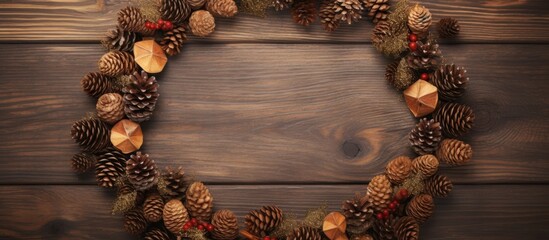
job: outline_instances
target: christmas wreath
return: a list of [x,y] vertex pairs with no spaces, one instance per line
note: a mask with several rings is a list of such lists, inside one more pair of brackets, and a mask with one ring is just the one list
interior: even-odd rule
[[[90,96],[97,97],[96,112],[76,121],[71,128],[72,137],[82,150],[71,159],[72,168],[79,173],[94,170],[100,187],[117,189],[117,197],[113,206],[113,213],[124,214],[124,228],[128,232],[148,240],[173,239],[202,239],[231,240],[242,236],[248,239],[286,239],[290,240],[311,239],[391,239],[406,240],[419,238],[419,226],[433,214],[435,198],[446,197],[453,188],[450,180],[438,172],[440,163],[455,166],[467,164],[472,156],[471,146],[457,139],[471,129],[474,118],[472,108],[454,101],[463,95],[469,81],[465,68],[445,63],[436,40],[456,36],[460,29],[458,22],[451,18],[442,18],[432,33],[432,15],[426,7],[401,0],[391,7],[388,0],[323,0],[319,4],[314,0],[242,0],[239,7],[234,0],[137,0],[131,5],[119,11],[117,27],[107,32],[102,42],[107,51],[98,62],[99,71],[86,74],[81,81],[82,88]],[[202,182],[189,180],[181,167],[159,170],[151,155],[139,151],[144,139],[140,124],[152,117],[159,96],[159,83],[152,74],[161,73],[168,60],[167,56],[179,54],[188,30],[197,37],[206,37],[215,31],[215,17],[233,17],[239,10],[263,17],[269,6],[279,10],[290,9],[292,18],[297,24],[308,26],[318,18],[326,31],[334,31],[343,23],[351,24],[365,17],[376,23],[372,36],[373,46],[384,55],[395,60],[387,66],[385,78],[397,91],[402,91],[410,111],[419,121],[409,134],[410,144],[417,157],[400,156],[389,161],[384,172],[372,178],[365,193],[358,193],[352,198],[342,203],[341,211],[328,213],[324,207],[313,209],[301,220],[296,219],[275,205],[264,206],[246,214],[242,230],[234,213],[229,210],[214,210],[212,194]]]

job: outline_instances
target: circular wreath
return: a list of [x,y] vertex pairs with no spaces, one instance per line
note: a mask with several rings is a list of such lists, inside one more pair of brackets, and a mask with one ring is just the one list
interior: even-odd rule
[[471,129],[474,117],[471,107],[453,102],[463,95],[469,81],[465,69],[452,64],[445,64],[437,40],[456,36],[460,31],[458,22],[452,18],[441,18],[434,32],[430,32],[432,16],[428,9],[420,5],[412,5],[406,0],[400,0],[391,8],[387,0],[324,0],[317,6],[316,0],[242,0],[240,8],[249,13],[263,16],[268,6],[280,10],[290,8],[293,21],[306,27],[318,18],[326,31],[334,31],[343,23],[353,24],[364,16],[376,23],[372,36],[373,46],[383,54],[396,60],[387,66],[385,79],[398,91],[402,91],[409,110],[419,121],[409,134],[410,144],[417,157],[400,156],[388,162],[384,172],[372,178],[365,194],[361,193],[342,203],[341,211],[328,213],[325,207],[313,209],[301,221],[291,217],[275,205],[264,206],[247,214],[244,219],[244,228],[240,229],[237,217],[229,210],[213,210],[213,196],[202,182],[189,180],[181,167],[159,170],[150,155],[139,151],[144,139],[140,123],[151,119],[159,96],[159,83],[152,74],[160,73],[170,57],[180,52],[188,30],[197,37],[206,37],[215,30],[215,17],[233,17],[239,10],[234,0],[136,0],[135,4],[122,9],[118,14],[118,26],[108,32],[102,42],[107,51],[98,62],[99,71],[86,74],[81,81],[84,91],[91,96],[97,97],[96,112],[74,123],[71,129],[72,138],[81,146],[82,152],[74,155],[71,162],[74,170],[80,173],[95,169],[98,186],[117,189],[117,197],[113,206],[113,213],[124,213],[124,228],[130,233],[148,239],[201,239],[232,240],[242,236],[248,239],[337,239],[391,239],[406,240],[419,238],[419,226],[433,214],[434,198],[447,196],[452,189],[452,184],[448,178],[438,172],[440,163],[455,166],[468,163],[472,156],[471,146],[457,139]]

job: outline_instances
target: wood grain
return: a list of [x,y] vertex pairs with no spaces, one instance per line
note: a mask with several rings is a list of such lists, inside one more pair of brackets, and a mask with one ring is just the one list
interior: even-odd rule
[[[153,120],[144,124],[145,148],[161,166],[182,165],[191,175],[210,183],[364,183],[383,169],[387,161],[396,156],[409,153],[407,135],[414,122],[399,94],[390,88],[383,80],[385,61],[368,44],[189,44],[180,55],[169,63],[164,74],[159,76],[161,99]],[[0,45],[4,57],[1,61],[0,118],[0,130],[0,183],[93,184],[93,178],[78,177],[69,170],[69,158],[79,150],[70,140],[69,129],[72,122],[94,109],[94,100],[80,91],[79,80],[88,71],[92,71],[101,54],[99,46],[81,45],[21,44],[17,45]],[[549,69],[544,65],[549,59],[549,45],[450,45],[443,48],[448,62],[455,62],[468,68],[472,83],[464,101],[472,105],[477,113],[476,129],[465,139],[473,145],[475,153],[472,165],[444,170],[456,183],[549,183],[549,167],[547,163],[549,127],[546,123],[549,85],[545,84]],[[355,143],[361,152],[355,158],[346,156],[342,148],[345,142]]]
[[[116,14],[119,9],[127,5],[128,1],[124,0],[37,0],[33,1],[0,1],[0,41],[14,42],[23,41],[97,41],[105,31],[116,24]],[[443,17],[455,17],[460,20],[463,32],[458,42],[542,42],[547,43],[549,39],[549,7],[544,0],[515,0],[493,1],[461,0],[428,0],[421,3],[429,7],[434,16],[435,21]],[[217,29],[215,34],[206,40],[200,39],[200,41],[245,42],[299,41],[314,42],[364,42],[369,41],[372,24],[365,20],[358,24],[343,27],[333,34],[328,34],[323,31],[320,25],[316,24],[310,28],[305,29],[293,23],[287,12],[282,14],[271,12],[267,18],[263,19],[242,14],[234,19],[217,19]]]

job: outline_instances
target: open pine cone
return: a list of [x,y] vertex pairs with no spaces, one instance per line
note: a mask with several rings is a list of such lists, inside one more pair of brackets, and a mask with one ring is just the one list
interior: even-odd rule
[[398,240],[418,240],[419,238],[419,225],[416,220],[411,217],[407,216],[404,216],[396,221],[394,224],[394,228],[395,234]]
[[174,25],[182,25],[189,17],[191,13],[191,6],[187,0],[162,0],[159,10],[162,16],[162,19],[166,20],[170,20]]
[[125,108],[124,109],[127,117],[134,122],[141,122],[149,120],[154,110],[159,96],[158,89],[159,85],[157,82],[155,77],[148,77],[148,75],[145,71],[141,71],[141,74],[135,72],[132,76],[132,82],[123,88]]
[[416,125],[412,130],[409,137],[410,142],[413,149],[418,155],[422,155],[431,154],[435,152],[438,148],[440,142],[442,138],[442,129],[440,123],[435,121],[432,119],[422,118]]
[[458,35],[460,31],[460,27],[459,23],[456,19],[449,17],[447,18],[442,18],[439,22],[438,26],[438,30],[440,37],[445,38],[450,38],[454,37]]
[[179,234],[183,227],[186,222],[190,220],[187,210],[181,201],[176,199],[172,199],[165,204],[163,211],[163,218],[164,224],[167,230],[175,234]]
[[291,13],[294,21],[295,22],[304,26],[309,26],[310,24],[316,20],[317,12],[316,6],[316,2],[313,0],[301,0],[296,2],[292,5]]
[[406,208],[406,213],[407,215],[412,217],[416,220],[421,223],[426,221],[432,214],[434,210],[434,202],[432,196],[428,194],[419,194],[421,195],[414,196],[410,202],[408,204]]
[[410,158],[406,156],[399,156],[389,162],[386,167],[386,171],[385,172],[388,179],[394,184],[399,184],[403,182],[409,175],[412,169],[412,162]]
[[206,2],[206,9],[211,13],[216,16],[227,17],[232,17],[237,14],[238,10],[238,8],[234,0],[220,0],[212,1],[210,0]]
[[350,23],[359,21],[362,17],[363,11],[364,9],[360,0],[335,0],[335,4],[333,7],[336,19],[343,22],[347,22],[349,25]]
[[473,153],[471,146],[462,141],[455,139],[446,139],[442,141],[442,142],[439,148],[436,153],[437,158],[442,161],[450,165],[456,166],[463,165],[467,163],[471,160]]
[[162,42],[161,40],[160,44],[165,53],[170,56],[173,56],[180,53],[183,42],[187,39],[185,33],[185,29],[182,25],[171,30],[167,31],[164,32]]
[[284,9],[291,7],[289,6],[295,1],[293,0],[272,0],[271,6],[272,5],[275,9],[276,11],[280,11]]
[[322,239],[322,235],[321,235],[319,230],[308,226],[303,226],[301,227],[295,228],[286,239],[287,240],[320,240]]
[[409,67],[419,71],[426,71],[430,72],[435,70],[442,62],[442,53],[439,48],[439,45],[430,41],[428,39],[426,43],[421,41],[417,41],[417,50],[410,53],[407,58],[408,63]]
[[192,32],[195,36],[204,37],[208,36],[209,35],[214,32],[215,28],[215,20],[213,16],[207,11],[203,10],[200,10],[193,12],[190,18],[189,19],[189,26]]
[[367,189],[367,193],[369,200],[373,205],[374,209],[378,212],[382,211],[387,208],[392,198],[393,189],[389,180],[385,175],[378,175],[373,177],[368,185]]
[[228,210],[219,210],[213,215],[211,224],[215,227],[212,232],[212,236],[217,240],[232,240],[236,239],[239,235],[239,230],[238,221],[236,215],[232,211]]
[[106,123],[113,124],[124,118],[125,114],[124,113],[124,107],[123,98],[120,94],[116,93],[108,93],[101,96],[98,100],[96,106],[97,116]]
[[153,228],[145,233],[143,239],[146,240],[170,240],[170,238],[169,236],[165,231],[158,228]]
[[146,230],[147,226],[147,222],[145,218],[141,209],[137,208],[127,212],[124,216],[124,226],[127,232],[133,235],[138,235],[142,233]]
[[174,198],[184,196],[186,192],[187,188],[189,184],[185,177],[185,173],[181,167],[175,169],[170,167],[166,167],[165,171],[161,174],[163,179],[166,184],[166,194],[169,196]]
[[463,104],[453,103],[442,103],[437,109],[433,115],[434,119],[441,124],[444,135],[455,138],[463,135],[467,133],[472,128],[475,118],[472,108],[468,106]]
[[261,236],[261,237],[265,236],[280,225],[282,221],[283,214],[281,209],[275,206],[264,206],[260,209],[251,211],[250,213],[245,216],[245,221],[246,229],[252,234],[256,236]]
[[426,192],[435,197],[445,197],[450,193],[453,188],[453,184],[452,183],[446,176],[440,175],[435,175],[425,181],[425,188]]
[[113,88],[113,82],[115,82],[116,78],[103,74],[99,72],[88,72],[81,80],[81,84],[83,91],[89,95],[94,97],[98,97],[106,93],[110,93],[114,91]]
[[126,31],[119,27],[110,30],[106,33],[105,37],[101,40],[103,46],[109,51],[115,50],[129,52],[133,51],[133,47],[134,43],[141,40],[140,35],[134,32]]
[[83,173],[93,168],[97,160],[97,156],[87,153],[83,152],[74,155],[71,160],[71,165],[73,170],[78,173]]
[[371,19],[373,23],[377,23],[381,21],[385,21],[387,18],[389,14],[390,5],[388,4],[389,0],[362,0],[363,3],[366,8],[368,13],[367,14],[370,19]]
[[433,155],[429,154],[425,155],[423,155],[418,157],[413,160],[412,165],[412,169],[414,173],[418,173],[425,178],[427,178],[433,176],[438,170],[439,166],[439,162],[437,158]]
[[339,27],[340,21],[336,18],[336,14],[334,10],[335,1],[331,0],[323,0],[320,6],[319,15],[320,21],[322,24],[325,30],[329,32],[332,32]]
[[164,206],[164,202],[162,198],[159,194],[151,194],[146,198],[144,203],[143,206],[144,215],[148,222],[157,222],[161,220],[162,218],[163,210]]
[[423,6],[417,5],[416,4],[411,10],[409,14],[408,21],[408,25],[412,32],[416,34],[421,35],[429,30],[430,25],[431,27],[432,21],[432,16],[429,10]]
[[96,178],[99,185],[107,188],[114,187],[119,177],[124,175],[125,173],[126,162],[127,156],[121,152],[116,149],[112,148],[108,148],[105,152],[99,155],[97,162],[95,166],[96,174]]
[[86,117],[82,119],[73,123],[71,130],[71,135],[73,139],[84,151],[93,153],[101,151],[105,149],[110,143],[110,131],[104,122],[102,122],[99,118],[95,117]]
[[137,152],[134,154],[132,154],[126,163],[126,172],[129,182],[132,183],[137,190],[146,190],[156,184],[158,180],[158,171],[155,162],[150,158],[149,154],[142,154],[141,152]]
[[373,219],[374,212],[372,203],[368,200],[368,196],[357,193],[353,199],[348,200],[344,201],[341,208],[347,222],[347,232],[354,234],[360,234],[364,233],[372,226],[374,217]]
[[388,217],[390,218],[385,220],[380,220],[376,219],[374,222],[373,227],[373,231],[375,239],[376,240],[395,240],[395,234],[393,226],[394,222],[394,220],[392,217]]
[[213,202],[213,198],[207,187],[201,182],[193,182],[188,188],[186,194],[186,201],[187,199],[186,206],[189,211],[190,215],[198,220],[203,221],[207,221],[209,222],[212,216]]
[[188,4],[191,6],[192,10],[196,10],[200,9],[206,4],[207,0],[187,0]]
[[132,74],[137,68],[133,55],[129,53],[115,50],[116,51],[111,51],[103,55],[100,59],[98,63],[99,69],[101,73],[112,77],[116,77],[121,75],[125,75]]
[[458,67],[453,64],[448,65],[441,65],[430,77],[431,83],[437,87],[438,93],[440,98],[447,101],[453,101],[459,98],[464,94],[470,78],[467,77],[467,72],[463,67]]

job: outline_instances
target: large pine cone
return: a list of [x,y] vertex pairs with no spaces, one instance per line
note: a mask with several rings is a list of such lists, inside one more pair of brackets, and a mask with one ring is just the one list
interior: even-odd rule
[[87,153],[83,152],[74,155],[71,160],[71,165],[73,170],[78,173],[84,173],[88,171],[93,168],[97,160],[97,156]]
[[143,209],[145,218],[150,222],[157,222],[161,220],[162,218],[163,210],[164,206],[164,202],[162,198],[159,194],[150,194],[146,199],[143,205]]
[[395,234],[398,240],[418,240],[419,238],[419,225],[417,221],[413,218],[408,216],[404,216],[396,221],[394,225],[394,228]]
[[413,149],[418,155],[424,155],[433,153],[437,150],[439,145],[442,138],[442,129],[440,123],[432,119],[422,118],[416,125],[412,130],[409,137],[410,142]]
[[377,23],[381,21],[385,21],[387,19],[389,12],[388,12],[390,8],[389,1],[390,0],[362,0],[362,1],[368,12],[367,14],[370,19],[371,19],[373,23]]
[[296,228],[287,236],[286,240],[320,240],[322,239],[322,235],[321,235],[319,230],[308,226],[304,226]]
[[445,197],[450,193],[453,188],[453,184],[452,183],[446,176],[440,175],[435,175],[425,181],[425,188],[426,192],[435,197]]
[[282,223],[283,213],[281,209],[275,206],[264,206],[260,209],[251,211],[250,213],[245,216],[245,221],[246,229],[252,234],[263,237],[276,228]]
[[108,148],[106,151],[99,156],[95,167],[96,171],[96,177],[98,184],[102,187],[109,188],[115,186],[116,183],[119,177],[125,174],[126,161],[127,157],[123,153],[116,149],[112,148]]
[[439,48],[439,45],[428,40],[425,44],[421,41],[417,41],[417,50],[410,53],[407,58],[408,64],[413,69],[420,71],[428,71],[430,72],[435,70],[442,62],[442,53]]
[[129,182],[132,183],[137,190],[146,190],[156,184],[158,180],[158,171],[155,162],[150,158],[149,154],[142,154],[141,152],[137,152],[134,154],[132,154],[126,163],[126,172]]
[[412,169],[414,173],[420,173],[423,178],[427,178],[433,176],[438,170],[439,166],[439,162],[437,158],[433,155],[429,154],[425,155],[423,155],[418,157],[413,160],[412,165]]
[[128,233],[132,234],[133,235],[138,235],[142,233],[146,230],[147,226],[147,222],[145,218],[141,209],[133,209],[135,210],[128,211],[124,216],[124,227]]
[[212,0],[206,2],[206,8],[208,11],[216,16],[227,17],[232,17],[237,14],[238,10],[238,8],[234,0],[221,0],[211,1]]
[[408,21],[408,25],[412,32],[416,34],[422,34],[428,31],[428,30],[432,23],[432,16],[429,10],[423,6],[417,5],[416,6],[412,8],[409,14]]
[[375,239],[376,240],[391,240],[396,239],[394,234],[395,234],[393,227],[394,220],[391,216],[389,219],[385,220],[375,220],[373,226],[373,232]]
[[160,7],[160,12],[162,16],[162,19],[166,20],[170,20],[174,25],[182,25],[185,21],[191,14],[191,7],[187,0],[162,0]]
[[294,21],[295,22],[299,24],[304,26],[308,26],[313,22],[316,20],[317,12],[316,6],[316,2],[313,0],[300,0],[292,5],[291,13]]
[[336,18],[336,14],[334,10],[335,1],[331,0],[323,0],[320,6],[319,15],[320,21],[322,24],[325,30],[329,32],[332,32],[339,27],[340,21]]
[[463,67],[458,67],[453,64],[449,65],[443,65],[438,68],[430,77],[431,83],[437,87],[438,93],[440,98],[444,100],[451,101],[456,100],[464,94],[470,78],[467,77],[467,72]]
[[132,76],[132,82],[123,88],[125,108],[124,109],[127,117],[134,122],[141,122],[149,120],[154,110],[159,96],[158,89],[159,85],[154,76],[149,77],[145,71],[141,71],[141,74],[135,72]]
[[170,240],[170,238],[168,234],[163,230],[156,228],[155,228],[148,231],[144,234],[144,240]]
[[450,38],[454,37],[458,35],[460,31],[460,27],[459,23],[456,19],[449,17],[447,18],[442,18],[439,22],[438,26],[438,30],[440,37],[445,38]]
[[139,8],[131,6],[128,6],[128,7],[121,9],[118,14],[118,26],[122,28],[123,30],[131,32],[139,32],[143,30],[144,26],[145,20]]
[[120,94],[116,93],[108,93],[101,96],[98,100],[96,105],[97,115],[100,119],[107,123],[112,124],[116,123],[120,120],[125,116],[124,111],[124,105],[123,98]]
[[161,40],[160,44],[165,53],[170,56],[173,56],[180,53],[183,42],[187,39],[185,33],[185,29],[182,25],[171,30],[164,32],[162,42]]
[[74,141],[79,144],[82,149],[87,152],[98,152],[104,150],[110,143],[110,131],[104,122],[102,122],[99,118],[93,117],[86,117],[82,119],[73,123],[71,130],[71,135]]
[[121,75],[125,75],[132,74],[137,68],[133,55],[129,53],[120,51],[110,51],[102,56],[98,63],[100,72],[106,75],[114,77]]
[[163,212],[163,216],[164,224],[167,230],[177,235],[182,229],[185,223],[189,220],[189,216],[187,210],[181,201],[176,199],[172,199],[165,204]]
[[357,193],[355,197],[352,199],[344,201],[341,208],[343,213],[346,218],[347,224],[347,231],[353,234],[361,234],[366,232],[372,225],[373,215],[374,213],[372,203],[368,200],[368,196]]
[[200,9],[205,5],[207,1],[205,0],[187,0],[188,4],[191,6],[192,10],[196,10]]
[[83,90],[89,95],[94,97],[98,97],[106,93],[114,92],[113,86],[113,82],[117,79],[104,74],[97,72],[88,72],[81,80],[81,85]]
[[412,167],[412,162],[410,158],[406,156],[399,156],[389,162],[386,167],[386,171],[385,172],[388,179],[394,184],[399,184],[403,182],[409,175],[411,171]]
[[215,227],[212,233],[213,238],[217,240],[232,240],[236,239],[239,235],[239,230],[238,221],[236,215],[232,211],[228,210],[219,210],[213,215],[211,224]]
[[215,28],[215,20],[213,16],[207,11],[203,10],[199,10],[194,12],[193,12],[189,20],[189,26],[192,32],[195,36],[204,37],[208,36],[209,35],[214,32]]
[[416,220],[421,223],[426,221],[432,214],[434,210],[434,202],[432,196],[428,194],[419,194],[421,195],[414,196],[408,204],[406,208],[406,213],[407,215],[412,217]]
[[439,148],[436,153],[437,158],[442,161],[450,165],[458,166],[463,165],[467,163],[471,160],[473,153],[471,146],[462,141],[454,139],[446,139],[442,141],[442,142]]
[[140,35],[134,32],[126,31],[120,28],[116,28],[109,30],[105,36],[101,41],[103,46],[109,51],[115,50],[129,52],[133,51],[133,47],[134,43],[141,40]]
[[336,19],[341,21],[346,22],[349,24],[359,21],[362,17],[363,11],[364,9],[360,0],[335,0],[335,4],[333,7]]
[[384,175],[378,175],[372,178],[367,188],[367,193],[369,200],[373,205],[376,211],[379,212],[387,208],[391,200],[393,191],[391,184],[388,178]]
[[185,174],[182,168],[183,167],[180,167],[176,169],[174,169],[170,167],[167,167],[162,175],[164,182],[165,180],[167,193],[170,197],[180,197],[184,195],[185,195],[187,188],[189,184],[185,178]]
[[197,219],[197,220],[209,222],[211,218],[212,214],[213,204],[213,198],[207,187],[201,182],[193,182],[188,188],[186,194],[186,201],[187,199],[186,205],[192,217]]
[[280,11],[284,9],[289,8],[291,4],[292,4],[294,0],[272,0],[272,4],[271,4],[275,9],[276,11]]
[[461,136],[465,134],[472,128],[475,117],[474,113],[471,107],[463,104],[453,103],[444,103],[439,106],[433,115],[434,119],[442,125],[443,132],[446,136],[455,138]]

